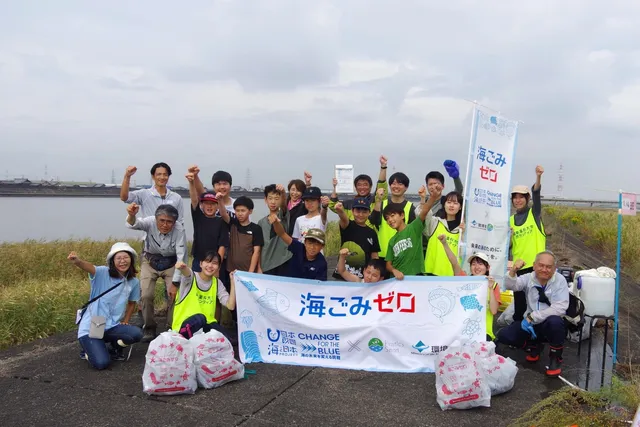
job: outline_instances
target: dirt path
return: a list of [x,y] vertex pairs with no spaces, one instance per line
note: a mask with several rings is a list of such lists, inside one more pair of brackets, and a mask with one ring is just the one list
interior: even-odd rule
[[[623,363],[640,363],[640,311],[636,308],[640,302],[640,285],[631,277],[622,272],[620,284],[621,292],[619,303],[619,313],[620,325],[618,349],[618,360]],[[577,268],[588,269],[607,266],[615,270],[615,259],[609,259],[597,251],[586,246],[581,240],[570,234],[552,218],[545,216],[545,224],[550,235],[548,239],[548,246],[559,258],[560,265],[565,265]]]

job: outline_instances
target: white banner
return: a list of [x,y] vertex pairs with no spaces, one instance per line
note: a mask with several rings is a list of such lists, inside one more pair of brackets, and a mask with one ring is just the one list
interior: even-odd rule
[[403,281],[387,280],[374,285],[361,283],[331,281],[324,282],[240,272],[235,274],[238,309],[239,349],[241,361],[245,363],[260,362],[393,372],[433,372],[437,354],[455,342],[486,341],[487,281],[485,277],[405,277]]
[[485,252],[489,258],[492,276],[501,284],[505,275],[508,257],[510,234],[509,219],[511,211],[510,191],[512,170],[517,142],[518,123],[486,112],[476,106],[474,110],[464,200],[465,206],[464,215],[466,227],[459,246],[459,255],[464,263],[475,252]]

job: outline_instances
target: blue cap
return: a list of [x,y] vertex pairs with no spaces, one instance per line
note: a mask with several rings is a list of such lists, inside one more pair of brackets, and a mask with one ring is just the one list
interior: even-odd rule
[[310,187],[306,188],[302,196],[302,200],[313,199],[320,199],[322,196],[321,190],[317,187]]
[[353,202],[352,209],[357,209],[355,208],[362,209],[371,210],[370,203],[370,201],[368,197],[355,197]]

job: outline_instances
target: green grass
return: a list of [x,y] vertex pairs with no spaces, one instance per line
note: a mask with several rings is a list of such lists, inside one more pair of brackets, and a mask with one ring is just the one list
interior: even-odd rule
[[640,383],[637,378],[627,381],[622,381],[614,377],[612,385],[597,392],[588,392],[567,387],[554,392],[551,396],[534,405],[510,426],[517,427],[545,427],[592,426],[596,427],[607,426],[628,426],[627,421],[632,420],[637,407],[640,403]]
[[[115,240],[96,241],[86,240],[63,240],[47,242],[30,240],[18,243],[0,243],[0,324],[0,349],[42,338],[58,333],[75,329],[75,312],[88,300],[89,286],[87,274],[67,262],[67,255],[72,251],[76,251],[79,257],[96,265],[104,265],[106,256]],[[340,239],[337,222],[332,222],[327,225],[327,231],[325,252],[328,256],[338,254]],[[156,287],[156,307],[163,304],[163,288],[160,281]],[[127,241],[140,255],[141,251],[141,242],[136,240]]]
[[[617,243],[617,211],[603,210],[581,209],[551,206],[544,208],[544,214],[550,217],[572,234],[584,241],[586,245],[601,252],[610,258],[615,259]],[[640,259],[637,255],[640,247],[640,216],[624,216],[622,231],[621,265],[624,270],[635,278],[640,280]]]

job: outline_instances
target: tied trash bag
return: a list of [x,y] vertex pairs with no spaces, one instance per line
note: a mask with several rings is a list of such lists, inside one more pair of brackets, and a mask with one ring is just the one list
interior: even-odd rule
[[455,409],[467,409],[475,407],[490,407],[491,391],[484,377],[484,372],[480,364],[482,359],[475,354],[476,349],[472,346],[457,346],[449,347],[445,352],[440,352],[437,359],[436,378],[437,400],[442,410]]
[[232,345],[220,332],[213,330],[208,332],[195,335],[191,338],[190,343],[193,347],[194,351],[194,359],[197,375],[197,381],[200,386],[206,389],[219,387],[229,382],[244,378],[244,366],[235,359]]
[[491,391],[492,396],[504,393],[511,390],[513,388],[518,370],[516,362],[511,359],[495,354],[480,360],[485,376],[485,380]]
[[193,359],[193,350],[189,341],[177,333],[168,331],[161,334],[150,343],[148,348],[143,376],[143,391],[150,395],[163,395],[194,394],[197,388],[196,371]]

